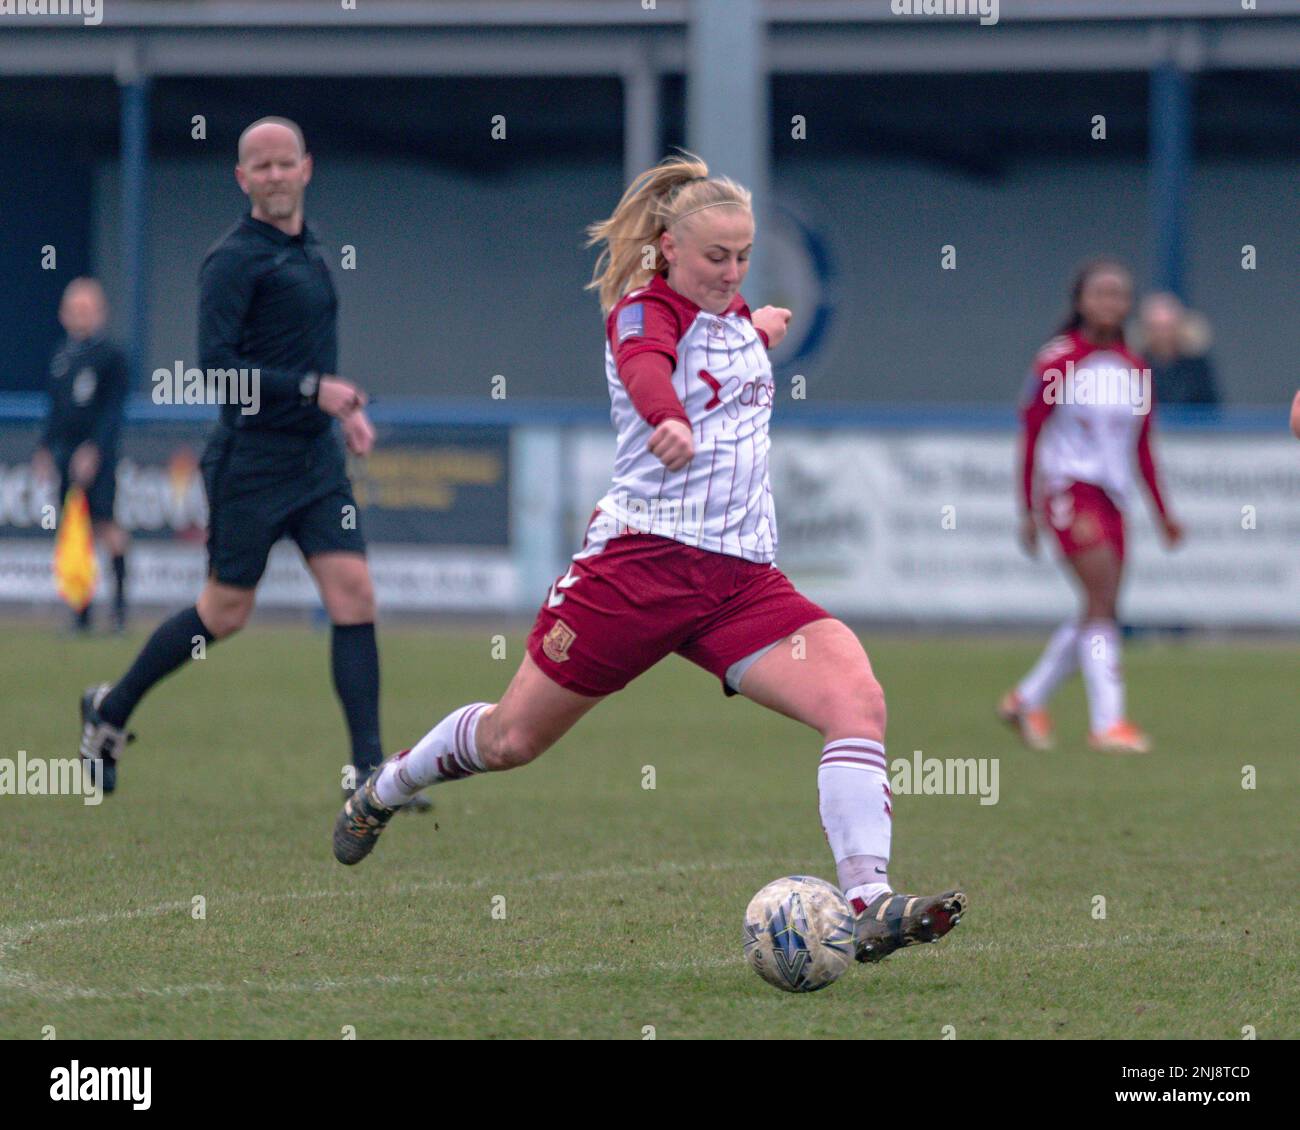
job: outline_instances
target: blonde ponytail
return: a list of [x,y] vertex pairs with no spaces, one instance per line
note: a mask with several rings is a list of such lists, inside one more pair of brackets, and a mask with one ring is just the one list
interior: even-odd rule
[[[713,205],[732,204],[752,210],[750,191],[726,177],[709,178],[706,162],[683,149],[680,156],[670,156],[632,181],[609,219],[587,225],[587,247],[603,243],[592,277],[584,289],[598,289],[602,311],[607,313],[624,294],[646,284],[655,274],[663,274],[667,266],[658,243],[661,234],[692,213]],[[645,264],[653,251],[653,267]]]

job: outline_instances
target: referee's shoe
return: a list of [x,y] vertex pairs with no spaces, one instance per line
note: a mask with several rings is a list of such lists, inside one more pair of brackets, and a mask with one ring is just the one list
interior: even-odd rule
[[102,769],[102,788],[105,793],[112,793],[116,788],[117,761],[127,744],[135,739],[135,734],[113,725],[100,716],[98,709],[111,687],[107,682],[87,688],[81,697],[80,706],[82,725],[79,754],[93,787],[99,784]]

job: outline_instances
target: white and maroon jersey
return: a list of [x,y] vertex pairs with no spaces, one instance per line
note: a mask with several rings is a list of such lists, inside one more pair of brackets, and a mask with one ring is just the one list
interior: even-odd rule
[[[618,528],[648,532],[703,549],[761,563],[774,561],[778,534],[768,475],[769,425],[775,386],[767,350],[739,293],[724,313],[712,315],[672,289],[658,274],[648,285],[628,293],[608,312],[605,356],[606,372],[617,443],[612,485],[596,506],[616,520]],[[643,352],[661,352],[673,362],[672,385],[693,430],[694,455],[688,466],[672,473],[646,448],[654,428],[639,414],[619,375],[618,365]]]
[[1025,455],[1022,486],[1023,501],[1027,509],[1032,508],[1034,498],[1058,493],[1074,482],[1090,483],[1105,490],[1122,510],[1134,498],[1134,456],[1160,513],[1164,513],[1150,446],[1150,427],[1154,405],[1150,369],[1122,341],[1103,346],[1092,343],[1075,330],[1052,339],[1038,352],[1022,396],[1022,418],[1025,429]]

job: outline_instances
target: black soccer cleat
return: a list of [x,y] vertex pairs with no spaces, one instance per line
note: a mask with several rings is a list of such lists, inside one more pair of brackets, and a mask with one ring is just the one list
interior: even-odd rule
[[333,832],[333,852],[339,862],[346,865],[354,865],[366,857],[373,849],[378,837],[393,816],[399,809],[382,804],[375,793],[374,786],[382,769],[382,765],[373,770],[366,780],[345,802],[336,820]]
[[[433,811],[435,807],[433,800],[425,792],[415,794],[408,802],[400,806],[399,811],[417,814],[423,814]],[[342,798],[345,803],[357,789],[364,786],[364,782],[350,790],[345,788],[342,792]]]
[[118,759],[128,743],[135,740],[135,734],[110,724],[100,716],[98,709],[110,689],[110,684],[104,683],[87,688],[80,700],[82,731],[79,747],[79,755],[93,788],[98,782],[99,770],[102,770],[102,786],[105,793],[115,792]]
[[878,962],[899,948],[917,944],[935,942],[958,925],[968,906],[968,899],[964,892],[951,891],[935,896],[916,896],[887,892],[874,899],[854,921],[855,957],[858,962]]

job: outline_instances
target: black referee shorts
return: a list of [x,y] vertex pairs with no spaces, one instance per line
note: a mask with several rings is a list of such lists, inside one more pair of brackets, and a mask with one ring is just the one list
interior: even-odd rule
[[201,466],[209,507],[208,538],[209,571],[218,582],[242,588],[255,588],[264,573],[271,548],[283,536],[292,538],[305,558],[328,552],[366,552],[358,511],[346,472],[343,450],[330,429],[313,438],[271,431],[242,431],[218,427],[204,451]]
[[[101,462],[95,478],[86,492],[90,515],[93,521],[110,521],[114,519],[117,461],[116,452],[109,452],[106,457],[101,451]],[[60,482],[58,504],[61,509],[72,482],[70,471],[71,456],[74,449],[54,449],[51,453],[56,464]]]

